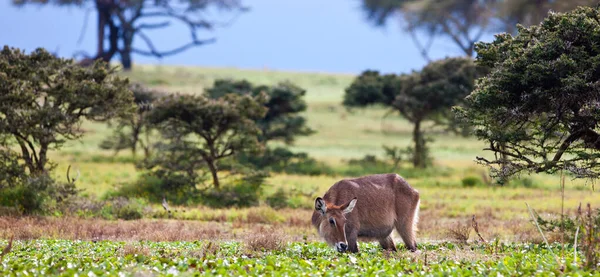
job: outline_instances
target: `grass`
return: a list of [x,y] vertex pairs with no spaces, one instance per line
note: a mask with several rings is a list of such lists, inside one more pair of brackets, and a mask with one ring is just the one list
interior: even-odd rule
[[[382,145],[407,146],[411,144],[412,126],[405,120],[394,114],[382,119],[387,111],[377,107],[362,109],[348,110],[341,106],[344,90],[352,81],[353,76],[340,74],[277,72],[266,70],[243,70],[232,68],[203,68],[172,66],[138,65],[134,71],[126,74],[134,81],[142,82],[152,87],[173,92],[200,93],[217,78],[245,78],[254,83],[271,84],[286,80],[294,82],[307,90],[306,99],[309,108],[305,113],[309,126],[318,132],[314,135],[298,139],[291,148],[295,151],[303,151],[342,172],[347,168],[346,161],[352,158],[356,159],[368,154],[383,157]],[[475,214],[495,227],[490,232],[509,237],[515,236],[514,231],[500,223],[505,222],[527,222],[526,201],[541,213],[556,213],[560,211],[559,176],[547,175],[522,176],[524,180],[515,182],[507,187],[481,186],[466,189],[462,185],[462,179],[471,176],[481,178],[487,171],[473,162],[475,156],[490,156],[482,151],[484,144],[472,138],[466,138],[438,132],[429,132],[434,140],[430,145],[434,159],[434,167],[427,171],[419,171],[406,166],[397,171],[422,193],[422,211],[441,224],[437,227],[428,226],[424,232],[432,236],[454,224],[456,220]],[[50,158],[57,163],[56,177],[62,180],[69,164],[81,173],[77,185],[89,195],[99,197],[119,185],[135,181],[139,174],[133,166],[131,154],[126,151],[117,154],[102,150],[97,145],[110,134],[110,128],[105,124],[85,122],[82,127],[87,132],[80,140],[69,142],[60,150],[50,153]],[[330,186],[341,178],[355,176],[302,176],[279,174],[272,174],[265,190],[265,198],[281,187],[290,195],[288,202],[289,206],[304,209],[309,215],[315,197],[323,194]],[[565,207],[572,210],[581,202],[599,203],[600,195],[581,179],[567,182]],[[179,218],[206,220],[214,214],[222,214],[235,219],[239,211],[232,209],[210,211],[206,207],[188,208]]]
[[430,243],[422,245],[423,250],[412,254],[401,247],[399,252],[384,252],[374,243],[361,243],[359,254],[339,254],[323,243],[307,242],[269,242],[257,243],[201,241],[158,242],[144,241],[103,241],[99,242],[63,240],[30,240],[15,242],[12,252],[7,254],[0,265],[0,276],[54,275],[69,276],[77,275],[96,276],[156,276],[244,276],[271,275],[296,276],[303,275],[362,276],[402,275],[431,276],[522,276],[572,275],[590,276],[595,273],[583,269],[579,260],[574,260],[572,255],[567,255],[563,261],[558,261],[552,253],[560,251],[560,245],[553,245],[549,248],[532,244],[499,244],[462,246],[449,243]]

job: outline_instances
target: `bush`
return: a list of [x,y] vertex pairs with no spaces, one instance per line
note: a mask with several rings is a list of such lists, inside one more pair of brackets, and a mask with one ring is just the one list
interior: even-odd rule
[[163,179],[150,172],[148,172],[140,176],[138,180],[132,183],[124,184],[115,191],[108,192],[103,198],[108,199],[117,197],[134,198],[143,198],[153,203],[161,203],[164,196],[171,204],[182,205],[187,205],[199,202],[199,192],[195,187],[186,182],[186,177],[175,174],[167,175]]
[[280,187],[274,194],[268,197],[267,197],[266,201],[269,206],[275,209],[281,209],[287,207],[288,205],[287,200],[288,202],[288,197],[284,190]]
[[259,200],[262,193],[262,187],[264,183],[264,179],[267,175],[261,171],[254,171],[252,172],[247,172],[244,178],[237,180],[232,184],[223,186],[219,189],[213,188],[201,192],[201,202],[205,205],[215,208],[232,207],[247,207],[259,205]]
[[310,157],[305,153],[295,153],[283,147],[278,147],[273,149],[268,149],[261,155],[250,155],[242,154],[237,157],[238,162],[247,166],[253,167],[257,169],[281,173],[305,175],[330,175],[334,172],[329,166]]
[[131,220],[140,219],[144,216],[147,205],[148,206],[147,202],[143,199],[137,198],[132,199],[128,199],[123,197],[117,197],[106,202],[101,212],[102,217],[106,219],[116,219]]
[[35,214],[50,214],[57,210],[57,206],[63,204],[65,200],[78,193],[73,183],[57,183],[50,177],[44,174],[38,177],[26,177],[19,183],[9,185],[11,186],[0,187],[0,206],[15,208],[19,213],[28,215]]
[[479,178],[475,176],[468,176],[462,179],[462,186],[465,187],[471,187],[482,186],[483,184],[482,180]]

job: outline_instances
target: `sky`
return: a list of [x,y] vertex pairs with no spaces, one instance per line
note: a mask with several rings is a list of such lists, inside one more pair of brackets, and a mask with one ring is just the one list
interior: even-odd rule
[[[215,67],[233,67],[247,69],[263,69],[292,71],[344,73],[357,74],[366,69],[375,69],[384,72],[402,73],[420,69],[426,64],[408,34],[402,31],[400,24],[391,23],[385,28],[377,28],[367,21],[360,7],[360,0],[245,0],[245,4],[250,7],[249,11],[241,15],[229,26],[209,32],[197,32],[200,38],[217,38],[216,43],[193,48],[180,54],[159,59],[137,55],[133,57],[134,63]],[[74,7],[32,6],[17,8],[11,5],[11,0],[0,1],[0,44],[23,49],[28,52],[40,46],[65,57],[72,57],[78,50],[94,54],[96,13],[90,12],[83,39],[79,40],[86,16],[85,10]],[[183,25],[173,25],[166,29],[150,33],[157,47],[165,50],[189,41],[189,30]],[[462,54],[454,44],[445,39],[437,39],[429,54],[435,59]],[[133,43],[137,48],[145,48],[140,39]],[[221,19],[228,19],[231,15],[224,15]]]

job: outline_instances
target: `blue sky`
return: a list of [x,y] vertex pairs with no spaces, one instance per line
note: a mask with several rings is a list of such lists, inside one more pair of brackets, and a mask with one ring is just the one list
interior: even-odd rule
[[[213,32],[198,32],[199,37],[217,37],[217,43],[191,49],[181,54],[160,59],[135,55],[134,62],[162,64],[249,68],[268,68],[274,70],[350,73],[358,73],[367,68],[376,69],[385,72],[405,72],[422,67],[425,63],[408,35],[401,31],[399,24],[390,24],[386,29],[376,28],[366,21],[358,0],[245,0],[251,10],[238,18],[233,25]],[[24,8],[14,8],[8,0],[3,0],[0,4],[0,44],[24,49],[30,51],[38,47],[43,47],[69,58],[77,51],[83,50],[93,54],[95,47],[94,34],[96,14],[90,13],[86,32],[82,42],[78,43],[86,12],[78,8],[62,8],[51,6],[32,6]],[[176,46],[189,39],[189,32],[185,26],[175,25],[168,29],[150,33],[158,49],[165,49]],[[438,39],[431,51],[432,58],[461,55],[460,51],[448,40]],[[145,47],[139,40],[136,47]]]

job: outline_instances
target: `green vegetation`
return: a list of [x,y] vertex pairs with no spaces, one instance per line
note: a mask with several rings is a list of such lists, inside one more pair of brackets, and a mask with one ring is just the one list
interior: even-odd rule
[[88,68],[73,66],[73,60],[58,58],[41,48],[29,53],[5,46],[0,52],[0,155],[3,161],[1,166],[0,195],[2,206],[13,207],[21,213],[48,212],[54,202],[61,202],[76,192],[72,179],[67,175],[67,183],[56,183],[50,175],[55,166],[49,158],[49,151],[58,149],[68,141],[76,140],[84,135],[80,124],[85,120],[100,122],[128,114],[133,105],[131,92],[127,89],[128,79],[116,76],[115,70],[108,68],[107,64],[99,61]]
[[393,275],[397,274],[458,276],[473,275],[502,275],[507,276],[544,274],[591,276],[593,272],[582,269],[581,252],[574,260],[572,248],[566,248],[563,260],[557,260],[555,255],[562,253],[560,244],[553,245],[549,248],[535,244],[512,244],[498,243],[487,245],[460,246],[451,243],[422,244],[421,253],[409,254],[399,245],[400,253],[381,252],[377,244],[360,243],[362,251],[358,254],[339,254],[323,243],[307,243],[297,242],[280,244],[267,239],[250,239],[244,242],[215,242],[211,241],[177,242],[125,242],[103,241],[95,243],[87,241],[43,240],[20,241],[13,244],[14,251],[5,256],[0,267],[0,274],[4,276],[50,275],[72,275],[101,276],[110,275],[131,276],[142,274],[210,276],[219,275],[227,276],[266,275],[325,275],[342,276]]
[[404,30],[410,33],[412,39],[420,53],[427,61],[431,61],[429,52],[435,39],[442,37],[450,38],[457,48],[467,56],[472,56],[474,52],[474,46],[484,35],[502,32],[512,33],[516,31],[517,24],[528,26],[540,23],[547,15],[548,11],[567,12],[581,6],[596,6],[598,2],[593,0],[563,1],[549,0],[525,1],[519,0],[507,1],[485,0],[478,1],[446,0],[442,2],[427,0],[361,0],[363,10],[369,21],[377,26],[384,26],[389,22],[402,22]]
[[368,70],[364,72],[347,88],[344,97],[343,104],[348,107],[363,107],[371,105],[383,105],[390,108],[390,113],[396,112],[413,124],[412,138],[415,145],[407,150],[412,155],[413,167],[418,168],[424,168],[431,164],[431,157],[426,143],[432,141],[424,133],[424,125],[429,121],[453,131],[458,132],[454,118],[450,111],[453,106],[462,104],[464,98],[473,90],[475,81],[478,76],[478,69],[470,58],[448,58],[432,62],[425,66],[422,70],[400,75],[391,74],[381,75],[376,71]]
[[600,49],[596,46],[596,38],[600,38],[600,23],[595,19],[600,17],[600,12],[597,8],[581,7],[570,13],[549,15],[540,25],[519,29],[518,35],[500,34],[492,43],[477,43],[477,63],[493,69],[490,74],[479,80],[477,87],[467,99],[466,109],[457,109],[457,113],[469,125],[475,128],[477,137],[489,145],[486,149],[494,153],[498,158],[493,159],[477,158],[480,163],[490,166],[495,176],[505,178],[524,172],[553,173],[563,170],[578,178],[599,178],[600,166],[597,161],[600,156],[600,109],[597,88]]

